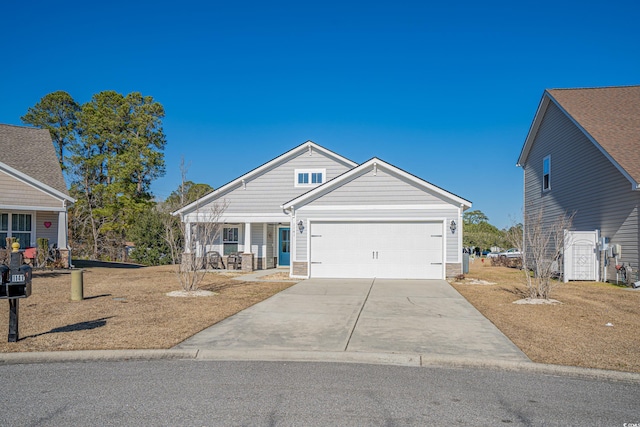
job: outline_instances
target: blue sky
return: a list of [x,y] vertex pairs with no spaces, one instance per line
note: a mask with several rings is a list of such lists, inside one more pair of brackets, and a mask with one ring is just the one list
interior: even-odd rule
[[495,226],[505,227],[521,217],[522,171],[515,164],[544,89],[640,84],[640,7],[636,1],[439,2],[397,1],[264,1],[126,1],[101,2],[12,2],[4,6],[0,37],[3,56],[0,69],[0,123],[21,124],[20,117],[45,94],[58,90],[67,91],[81,104],[103,89],[148,94],[165,106],[166,175],[152,185],[155,195],[164,198],[179,185],[181,156],[189,164],[188,179],[217,187],[309,139],[359,163],[375,156],[473,202],[473,209],[481,209]]

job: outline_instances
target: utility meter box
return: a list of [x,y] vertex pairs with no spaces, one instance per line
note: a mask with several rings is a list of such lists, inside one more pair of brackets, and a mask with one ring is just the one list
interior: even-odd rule
[[614,258],[615,257],[620,257],[622,254],[621,244],[614,244],[612,245],[611,245]]

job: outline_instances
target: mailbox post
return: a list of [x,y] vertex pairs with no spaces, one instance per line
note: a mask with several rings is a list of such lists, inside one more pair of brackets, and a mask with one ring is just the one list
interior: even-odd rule
[[0,292],[0,299],[8,299],[9,303],[9,323],[8,342],[17,342],[19,338],[19,299],[31,296],[32,280],[32,270],[30,266],[23,264],[23,257],[19,250],[19,243],[13,243],[10,258],[9,267],[0,264],[0,275],[1,279]]

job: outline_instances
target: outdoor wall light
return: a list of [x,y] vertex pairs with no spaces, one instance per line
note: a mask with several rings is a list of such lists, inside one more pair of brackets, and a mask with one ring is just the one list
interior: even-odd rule
[[298,228],[301,234],[304,230],[304,223],[301,219],[297,224]]
[[456,222],[453,220],[452,220],[449,227],[453,235],[455,232],[457,228]]

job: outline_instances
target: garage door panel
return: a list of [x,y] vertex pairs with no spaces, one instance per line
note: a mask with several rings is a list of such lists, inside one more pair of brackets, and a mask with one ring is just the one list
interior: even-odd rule
[[312,222],[310,254],[311,260],[310,273],[312,277],[374,278],[443,278],[443,239],[441,222]]

